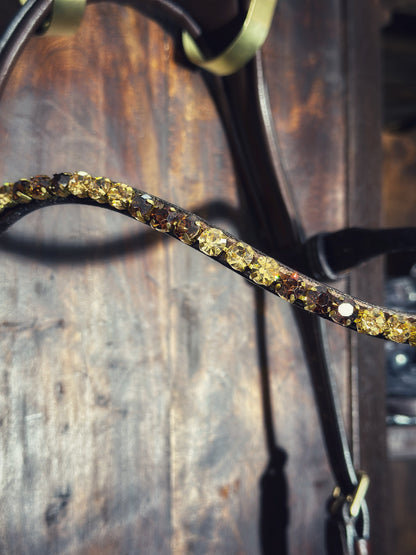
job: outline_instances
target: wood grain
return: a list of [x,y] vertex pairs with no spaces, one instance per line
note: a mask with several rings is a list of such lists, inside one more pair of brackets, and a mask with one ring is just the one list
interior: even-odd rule
[[[275,298],[266,298],[268,368],[260,369],[256,329],[256,298],[252,287],[194,251],[152,233],[118,215],[84,207],[58,207],[34,213],[15,225],[0,242],[3,251],[0,284],[1,399],[0,470],[0,551],[7,553],[113,554],[118,553],[260,553],[260,481],[269,461],[264,429],[265,405],[261,387],[267,370],[272,398],[272,416],[279,448],[287,453],[286,473],[290,516],[289,553],[323,553],[324,504],[334,485],[328,467],[309,381],[290,308]],[[244,226],[231,159],[219,119],[199,75],[175,64],[172,40],[159,27],[132,10],[111,5],[89,6],[82,28],[73,40],[32,39],[10,81],[0,105],[0,172],[4,181],[39,173],[79,169],[121,180],[187,207],[236,232]],[[307,233],[346,226],[350,209],[347,160],[349,147],[346,114],[343,18],[341,3],[326,1],[316,8],[299,1],[282,2],[265,49],[266,74],[285,168],[294,187]],[[329,326],[329,340],[346,418],[351,412],[349,332]]]

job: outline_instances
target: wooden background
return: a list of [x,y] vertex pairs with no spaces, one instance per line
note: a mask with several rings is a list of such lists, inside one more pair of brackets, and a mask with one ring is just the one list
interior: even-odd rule
[[[286,473],[290,519],[288,534],[289,553],[322,554],[326,499],[334,486],[326,458],[311,389],[290,308],[276,298],[266,298],[269,371],[259,370],[254,287],[199,254],[117,214],[87,207],[54,207],[29,215],[1,238],[0,303],[0,496],[0,552],[21,554],[260,553],[261,480],[269,462],[264,429],[266,405],[261,388],[269,379],[277,446],[287,454]],[[32,39],[13,74],[0,103],[0,174],[4,182],[36,174],[80,169],[126,182],[198,212],[235,233],[244,226],[231,159],[219,119],[198,72],[191,72],[175,63],[173,41],[162,29],[130,8],[102,4],[88,7],[80,32],[72,39]],[[281,0],[265,52],[266,71],[283,162],[294,189],[308,234],[361,223],[378,225],[379,146],[375,3],[323,1],[319,3]],[[380,344],[329,325],[330,349],[357,464],[369,470],[375,484],[371,492],[375,523],[374,553],[387,553],[387,529],[376,509],[385,496],[384,379],[375,351],[380,352]],[[353,278],[352,289],[372,301],[379,290],[379,266],[365,268],[366,281]]]

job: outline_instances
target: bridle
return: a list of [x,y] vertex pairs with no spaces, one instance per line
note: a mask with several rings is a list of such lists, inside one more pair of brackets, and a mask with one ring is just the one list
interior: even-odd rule
[[[347,231],[325,237],[319,236],[310,241],[306,241],[273,135],[273,129],[261,64],[261,56],[257,57],[236,74],[222,78],[205,74],[206,81],[226,128],[244,193],[253,211],[253,218],[259,224],[255,241],[260,250],[268,253],[260,277],[252,266],[262,255],[254,248],[252,261],[247,262],[251,254],[245,242],[239,252],[237,240],[215,228],[203,221],[159,199],[121,187],[116,183],[102,184],[100,192],[96,193],[97,181],[84,174],[61,175],[51,179],[43,177],[19,181],[2,189],[4,208],[0,224],[3,230],[31,210],[49,204],[64,202],[97,203],[93,195],[98,194],[107,206],[124,211],[157,229],[170,226],[165,231],[182,240],[186,237],[186,242],[263,287],[302,307],[312,306],[319,296],[307,292],[312,291],[330,296],[321,299],[322,311],[316,310],[317,302],[311,311],[343,325],[349,320],[347,327],[379,331],[371,334],[388,338],[386,322],[395,315],[408,324],[401,338],[413,342],[415,321],[411,315],[398,315],[386,310],[376,309],[384,315],[375,317],[373,308],[344,295],[341,303],[339,293],[288,269],[286,264],[319,279],[331,277],[377,252],[353,249],[351,245],[358,245],[352,236],[354,232],[364,238],[364,231]],[[368,516],[364,497],[367,484],[367,475],[356,475],[339,411],[322,330],[316,318],[311,318],[306,311],[296,311],[296,317],[306,355],[309,363],[329,459],[337,484],[337,488],[329,504],[328,535],[328,552],[366,552],[369,533]],[[45,20],[53,1],[29,0],[11,25],[0,43],[0,77],[3,84],[27,37]],[[197,19],[182,7],[171,2],[143,2],[144,8],[153,15],[168,17],[170,24],[184,26],[195,39],[202,38]],[[414,245],[414,231],[398,231],[393,249]],[[242,98],[239,92],[242,81],[249,97]],[[339,241],[345,242],[344,254],[339,255]],[[367,232],[386,236],[385,242],[392,236],[383,232]],[[378,249],[382,252],[386,250],[382,240]],[[367,310],[368,319],[358,318]],[[276,257],[285,263],[272,264]],[[347,312],[338,312],[341,304]],[[333,253],[328,261],[327,250]],[[237,264],[237,269],[231,265],[230,260]],[[360,246],[366,242],[360,239]]]

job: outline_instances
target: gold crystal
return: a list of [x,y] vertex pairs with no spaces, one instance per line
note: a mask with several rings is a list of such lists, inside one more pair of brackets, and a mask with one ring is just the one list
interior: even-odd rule
[[119,210],[124,210],[128,208],[133,198],[134,194],[134,189],[131,187],[121,183],[115,183],[109,190],[107,194],[108,200],[110,205]]
[[254,250],[248,245],[242,242],[237,242],[229,247],[226,254],[226,259],[228,264],[235,270],[241,272],[245,270],[251,263],[254,257]]
[[409,343],[411,346],[416,347],[416,322],[411,322],[410,324],[410,328]]
[[257,283],[261,285],[268,286],[272,284],[275,281],[279,280],[280,276],[279,271],[280,270],[279,266],[275,260],[269,257],[265,256],[259,256],[255,262],[250,264],[250,279]]
[[398,343],[404,343],[409,339],[412,329],[410,322],[406,321],[406,319],[397,315],[393,315],[388,318],[384,332],[384,336],[389,339]]
[[8,183],[4,184],[5,185],[0,186],[0,210],[4,210],[7,207],[13,204],[14,204],[13,193],[13,185]]
[[221,230],[214,228],[209,228],[202,232],[198,239],[199,244],[199,248],[201,251],[209,256],[217,256],[226,249],[227,237]]
[[357,329],[358,332],[363,333],[374,336],[378,335],[384,331],[386,323],[386,320],[383,312],[379,310],[375,309],[365,309],[359,311],[357,319],[355,320]]
[[96,201],[99,203],[103,203],[107,202],[107,195],[109,190],[112,185],[112,181],[110,179],[102,177],[98,177],[93,179],[89,185],[88,190],[88,194],[91,199]]
[[68,188],[70,193],[81,198],[84,198],[88,196],[88,190],[92,180],[91,176],[85,172],[81,171],[74,173],[68,183]]

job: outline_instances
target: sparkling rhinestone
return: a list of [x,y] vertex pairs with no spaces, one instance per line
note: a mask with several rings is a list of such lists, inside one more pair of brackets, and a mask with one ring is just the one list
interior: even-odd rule
[[150,213],[150,219],[149,223],[152,228],[158,231],[162,232],[166,232],[170,231],[172,225],[169,216],[175,212],[176,210],[168,206],[161,201],[160,200],[156,200],[152,209]]
[[217,256],[226,249],[227,237],[221,230],[215,228],[211,228],[203,231],[199,237],[198,236],[199,248],[201,251],[209,256]]
[[61,197],[67,197],[70,193],[69,187],[69,183],[73,175],[69,173],[61,173],[59,174],[54,174],[54,175],[49,185],[48,189],[51,195]]
[[33,200],[30,194],[30,181],[26,179],[23,179],[16,182],[13,186],[13,198],[16,202],[21,203],[28,203]]
[[1,186],[0,187],[0,210],[4,210],[7,207],[11,205],[15,202],[13,198],[13,185],[7,183]]
[[416,322],[411,322],[410,324],[410,328],[409,343],[411,346],[416,347]]
[[88,196],[88,189],[91,183],[92,179],[90,175],[83,171],[79,171],[72,175],[69,181],[68,186],[70,193],[74,195],[79,197],[84,198]]
[[136,194],[133,198],[128,208],[131,215],[136,219],[144,223],[148,220],[151,211],[155,203],[155,199],[147,194]]
[[262,285],[268,286],[279,279],[279,266],[275,260],[269,257],[265,256],[259,256],[257,260],[250,264],[250,279],[259,284]]
[[33,199],[38,200],[44,200],[50,198],[50,194],[48,190],[50,185],[50,179],[48,176],[41,175],[33,177],[30,181],[30,194]]
[[386,320],[383,312],[379,310],[375,309],[365,309],[358,312],[358,316],[355,321],[357,327],[357,331],[361,333],[365,333],[371,335],[378,335],[384,331],[386,323]]
[[202,230],[201,224],[203,223],[194,218],[196,217],[176,213],[176,214],[169,216],[171,219],[171,223],[173,227],[173,232],[176,237],[184,243],[190,245],[197,239]]
[[333,305],[333,297],[329,293],[327,289],[321,286],[317,286],[306,290],[304,297],[304,306],[305,310],[312,312],[318,313],[323,315],[327,315],[331,309]]
[[344,326],[350,326],[357,316],[358,313],[356,308],[352,304],[348,302],[342,302],[338,306],[334,305],[333,309],[329,313],[330,318],[334,321]]
[[119,210],[124,210],[128,208],[133,198],[134,194],[134,189],[127,185],[121,183],[117,183],[112,185],[107,194],[108,200],[110,205]]
[[289,274],[282,271],[280,273],[280,279],[276,287],[276,290],[281,297],[287,300],[292,303],[297,299],[305,300],[307,291],[305,284],[299,277],[297,273],[291,273]]
[[234,270],[242,272],[250,265],[254,257],[254,250],[248,245],[242,242],[238,242],[232,245],[231,245],[226,254],[226,258],[227,262]]
[[101,177],[97,177],[92,180],[88,188],[88,194],[91,199],[96,201],[99,203],[106,203],[108,199],[107,200],[107,195],[110,189],[113,184],[111,180],[107,178]]
[[384,332],[384,336],[389,339],[398,343],[402,343],[406,342],[409,338],[412,331],[412,327],[410,323],[404,318],[397,315],[393,315],[388,318]]

